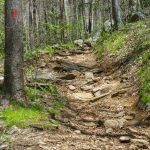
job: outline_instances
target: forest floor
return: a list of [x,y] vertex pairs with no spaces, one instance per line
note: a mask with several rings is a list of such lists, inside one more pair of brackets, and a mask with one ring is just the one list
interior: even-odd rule
[[[137,69],[137,64],[133,61],[118,61],[118,55],[107,55],[101,60],[97,59],[97,56],[91,47],[85,46],[81,48],[74,48],[57,51],[53,55],[42,53],[36,62],[38,73],[42,72],[42,75],[46,75],[51,72],[58,79],[54,79],[61,95],[65,98],[65,105],[60,114],[53,116],[54,119],[60,122],[57,126],[50,130],[40,130],[38,127],[25,129],[13,128],[11,135],[11,140],[9,148],[4,144],[2,149],[19,150],[135,150],[150,149],[150,119],[148,116],[148,112],[140,110],[137,106],[138,102],[138,87],[135,76],[135,73]],[[48,99],[45,103],[47,103]]]

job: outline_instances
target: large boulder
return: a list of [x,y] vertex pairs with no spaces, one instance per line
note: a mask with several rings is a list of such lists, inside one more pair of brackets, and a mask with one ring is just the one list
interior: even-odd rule
[[106,20],[104,24],[104,27],[105,31],[106,31],[108,32],[112,30],[112,26],[114,25],[114,21],[112,20]]
[[84,43],[85,42],[81,39],[77,40],[75,40],[74,43],[76,45],[82,47]]

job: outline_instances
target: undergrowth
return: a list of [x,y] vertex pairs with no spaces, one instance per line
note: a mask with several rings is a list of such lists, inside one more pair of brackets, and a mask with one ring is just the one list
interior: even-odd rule
[[46,53],[53,54],[56,50],[60,50],[65,49],[74,48],[75,46],[75,44],[71,43],[67,43],[65,44],[58,44],[51,46],[47,46],[43,48],[39,47],[41,48],[36,48],[32,50],[26,50],[25,52],[25,56],[24,54],[25,58],[26,59],[30,59],[34,58],[38,56],[42,53],[45,52]]
[[136,58],[137,62],[141,63],[140,64],[140,67],[138,69],[137,75],[139,83],[139,86],[140,102],[144,104],[149,105],[150,103],[150,27],[148,32],[148,30],[144,33],[141,35],[145,36],[141,38],[141,44],[138,45],[137,49],[138,49],[143,52]]
[[94,48],[97,52],[99,58],[100,58],[105,54],[103,53],[107,51],[114,52],[120,49],[126,40],[127,38],[127,33],[125,32],[123,32],[119,30],[119,31],[114,32],[110,33],[108,32],[104,32],[102,33],[102,37],[98,39],[96,43],[94,44]]
[[[120,54],[125,53],[125,55],[132,53],[133,56],[130,58],[134,61],[139,64],[139,66],[137,72],[137,76],[139,84],[139,91],[140,99],[139,99],[142,104],[149,105],[150,103],[150,25],[150,21],[139,21],[135,23],[129,23],[127,24],[122,28],[117,31],[111,33],[103,32],[103,34],[102,35],[94,45],[95,50],[97,51],[98,57],[100,57],[100,58],[106,54],[120,52]],[[124,46],[128,45],[128,47]]]

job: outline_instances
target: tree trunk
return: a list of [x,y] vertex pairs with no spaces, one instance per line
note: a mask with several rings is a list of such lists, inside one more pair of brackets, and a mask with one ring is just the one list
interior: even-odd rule
[[121,16],[121,12],[119,2],[119,0],[112,0],[112,12],[114,21],[114,25],[115,29],[117,29],[123,24]]
[[23,91],[24,91],[23,69],[23,26],[22,7],[22,0],[6,0],[5,3],[5,59],[4,70],[5,68],[4,75],[4,88],[5,94],[7,98],[17,100],[15,101],[19,102],[23,101],[24,95]]

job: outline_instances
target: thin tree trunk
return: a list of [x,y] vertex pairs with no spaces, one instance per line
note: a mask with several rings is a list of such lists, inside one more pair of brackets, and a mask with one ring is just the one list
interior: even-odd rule
[[121,0],[112,0],[112,11],[114,22],[114,27],[117,29],[123,24],[121,16],[121,12],[119,2]]

